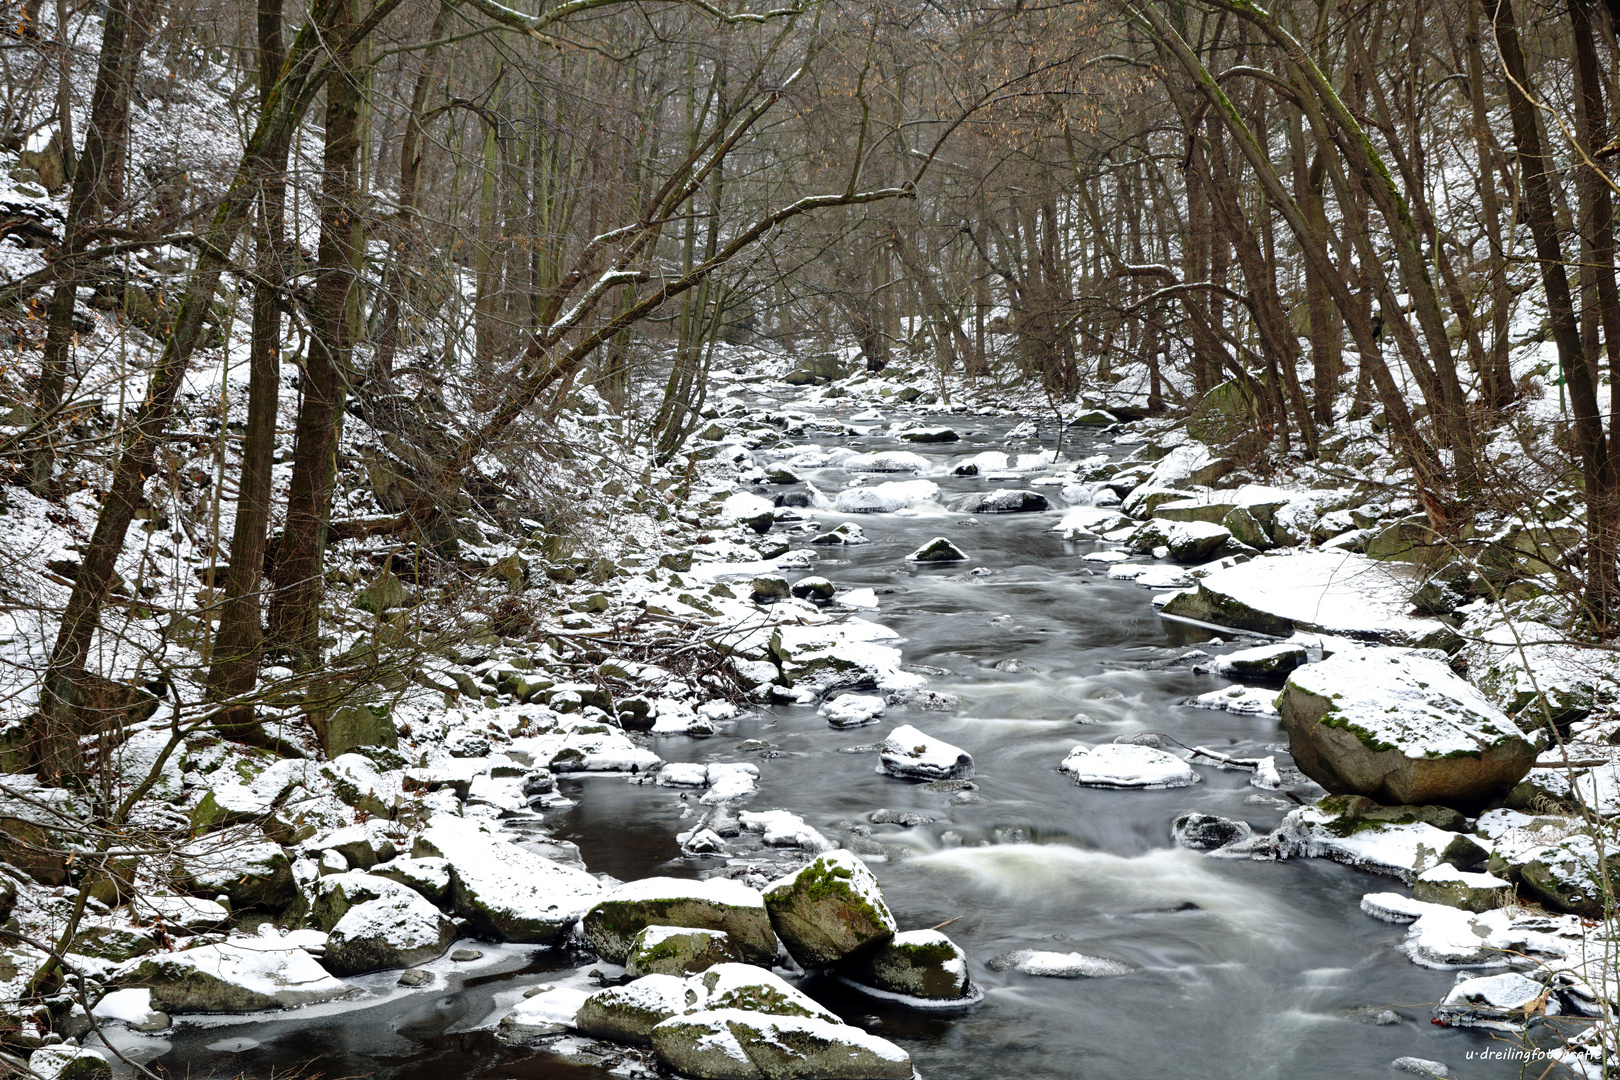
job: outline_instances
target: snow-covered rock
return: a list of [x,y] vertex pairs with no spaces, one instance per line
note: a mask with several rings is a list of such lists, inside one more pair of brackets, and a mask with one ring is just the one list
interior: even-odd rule
[[801,817],[788,811],[779,809],[756,812],[745,811],[738,815],[738,821],[742,828],[759,833],[763,844],[768,847],[795,848],[815,854],[833,849],[836,845],[821,833],[805,823]]
[[653,973],[683,977],[699,973],[719,963],[734,962],[740,958],[728,935],[721,931],[660,925],[648,925],[633,939],[626,963],[626,975],[632,979]]
[[300,948],[262,947],[252,939],[202,946],[177,952],[137,958],[117,968],[111,981],[117,986],[149,989],[152,1006],[171,1015],[193,1013],[239,1013],[288,1008],[328,1001],[350,994],[350,988],[327,972],[309,953]]
[[1003,971],[1010,970],[1029,975],[1060,978],[1090,978],[1120,976],[1133,973],[1135,969],[1122,961],[1074,952],[1065,953],[1026,949],[1004,954],[991,960],[988,965],[994,970]]
[[1443,904],[1465,910],[1477,912],[1505,906],[1514,899],[1513,884],[1491,874],[1466,872],[1447,864],[1439,864],[1419,874],[1413,884],[1413,899],[1425,902]]
[[1031,491],[1008,489],[997,489],[989,492],[972,493],[959,499],[951,505],[951,509],[960,512],[980,514],[997,514],[1046,511],[1051,506],[1044,496]]
[[509,842],[478,821],[436,815],[415,842],[414,855],[446,858],[452,870],[452,906],[456,915],[468,921],[477,932],[499,940],[529,943],[555,943],[606,890],[603,884],[587,872],[557,863]]
[[1093,747],[1077,744],[1061,764],[1060,770],[1071,775],[1076,784],[1092,787],[1137,789],[1186,787],[1199,782],[1202,778],[1185,761],[1171,753],[1151,747],[1128,744],[1109,743]]
[[1291,751],[1299,769],[1332,792],[1362,794],[1387,804],[1441,804],[1471,811],[1512,789],[1534,765],[1536,751],[1510,719],[1441,661],[1399,649],[1346,649],[1322,662],[1295,669],[1278,700],[1282,722],[1289,735]]
[[660,1061],[680,1074],[707,1080],[809,1080],[910,1080],[914,1070],[909,1055],[894,1044],[855,1027],[823,1019],[795,1016],[778,1016],[734,1009],[716,1009],[670,1018],[653,1029],[651,1041]]
[[940,563],[965,561],[969,558],[959,547],[945,537],[936,537],[915,550],[907,556],[908,561],[923,563]]
[[883,716],[885,706],[883,698],[870,695],[845,694],[823,703],[819,710],[833,728],[852,728],[875,722]]
[[881,746],[879,771],[893,776],[932,780],[972,777],[974,768],[972,757],[961,749],[926,734],[911,725],[902,725],[887,736]]
[[650,924],[722,931],[727,934],[738,951],[750,963],[769,964],[777,954],[777,940],[760,893],[736,881],[720,878],[701,880],[656,877],[625,883],[595,904],[584,916],[582,928],[593,948],[609,963],[625,963],[637,936]]
[[956,1002],[968,997],[971,991],[965,952],[939,930],[926,929],[897,933],[887,942],[856,957],[845,969],[845,974],[857,984],[906,998],[929,1001]]
[[930,501],[938,494],[938,486],[930,480],[892,481],[870,486],[847,487],[835,498],[833,508],[840,513],[890,513]]
[[1304,646],[1290,642],[1284,642],[1240,650],[1217,657],[1214,664],[1216,672],[1225,677],[1239,680],[1248,679],[1280,679],[1307,662],[1308,654]]
[[359,904],[350,908],[331,930],[321,962],[327,970],[341,978],[372,971],[411,967],[441,956],[455,938],[455,925],[424,898],[411,890]]

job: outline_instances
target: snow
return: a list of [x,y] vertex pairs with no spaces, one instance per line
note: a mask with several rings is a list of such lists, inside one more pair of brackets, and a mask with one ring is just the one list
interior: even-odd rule
[[856,454],[845,459],[841,464],[847,472],[868,473],[899,472],[922,472],[929,468],[929,460],[918,453],[904,451],[886,451],[881,453],[869,454]]
[[1358,649],[1339,652],[1326,660],[1296,669],[1290,676],[1289,685],[1331,702],[1330,723],[1352,729],[1371,745],[1398,749],[1405,757],[1417,759],[1479,753],[1486,746],[1522,737],[1518,727],[1471,685],[1454,674],[1446,663],[1402,649]]
[[1274,690],[1237,685],[1233,685],[1220,690],[1212,691],[1194,697],[1188,704],[1198,708],[1221,710],[1244,715],[1275,717],[1279,715],[1276,705],[1277,694]]
[[1083,786],[1113,788],[1171,788],[1191,786],[1201,780],[1200,775],[1176,755],[1151,747],[1128,744],[1109,743],[1093,747],[1078,744],[1060,764],[1060,770],[1070,774],[1076,783]]
[[747,492],[739,492],[729,496],[722,505],[721,517],[728,522],[735,522],[757,517],[762,514],[772,514],[775,508],[771,501]]
[[625,883],[600,898],[604,902],[628,901],[637,902],[690,898],[699,899],[726,906],[764,909],[763,898],[758,891],[738,881],[724,878],[713,878],[698,880],[667,877],[651,877]]
[[759,772],[758,767],[750,763],[732,763],[712,762],[707,767],[706,774],[709,790],[700,798],[700,802],[707,805],[716,805],[741,799],[753,793],[757,787]]
[[[1291,811],[1279,826],[1279,835],[1288,854],[1313,858],[1324,857],[1374,872],[1395,876],[1410,884],[1418,874],[1438,863],[1440,856],[1458,835],[1423,822],[1366,824],[1345,836],[1339,835],[1341,818],[1312,805]],[[1474,838],[1483,847],[1489,847],[1487,840]]]
[[99,1021],[120,1021],[131,1024],[147,1022],[153,1011],[148,988],[114,990],[102,997],[90,1011]]
[[911,725],[903,725],[890,732],[881,746],[881,762],[877,771],[896,776],[934,780],[956,777],[961,778],[970,777],[973,772],[973,760],[964,750],[928,735]]

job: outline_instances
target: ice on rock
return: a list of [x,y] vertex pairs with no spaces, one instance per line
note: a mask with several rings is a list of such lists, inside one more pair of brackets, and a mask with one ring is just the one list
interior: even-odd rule
[[1277,693],[1272,690],[1236,685],[1212,691],[1197,696],[1189,702],[1193,707],[1228,711],[1236,714],[1274,717],[1278,715],[1276,704]]
[[1391,1061],[1391,1067],[1397,1071],[1411,1074],[1430,1080],[1456,1080],[1457,1074],[1447,1065],[1438,1061],[1408,1056],[1404,1056]]
[[1424,821],[1400,822],[1349,822],[1338,812],[1318,806],[1307,806],[1291,811],[1280,824],[1277,835],[1285,854],[1294,857],[1327,858],[1373,872],[1394,876],[1409,884],[1423,871],[1434,866],[1459,834],[1446,831]]
[[1009,970],[1033,976],[1060,978],[1094,978],[1119,976],[1133,973],[1136,969],[1121,961],[1074,952],[1061,952],[1025,949],[1004,954],[991,960],[988,965],[992,970],[1005,971]]
[[1446,1026],[1483,1028],[1512,1032],[1523,1031],[1532,1016],[1558,1014],[1557,1002],[1542,983],[1516,971],[1468,979],[1456,985],[1434,1011],[1435,1021]]
[[928,479],[907,481],[892,481],[870,486],[850,487],[840,492],[834,502],[834,510],[843,513],[890,513],[931,501],[938,493],[938,486]]
[[843,467],[847,472],[866,473],[921,472],[928,468],[928,460],[920,454],[904,451],[887,451],[882,453],[852,455],[841,462]]
[[902,725],[887,736],[881,746],[879,771],[893,776],[931,780],[970,778],[973,774],[973,758],[960,748],[928,735],[911,725]]
[[659,771],[656,781],[657,786],[703,787],[708,785],[708,767],[701,763],[666,763]]
[[717,805],[742,799],[754,793],[757,788],[759,773],[758,767],[750,763],[732,763],[712,762],[707,767],[706,774],[709,788],[700,799],[700,803],[707,805]]
[[590,995],[587,991],[574,987],[553,987],[532,996],[521,999],[512,1013],[508,1014],[501,1022],[502,1029],[510,1035],[521,1038],[553,1033],[575,1026],[575,1021],[581,1007]]
[[819,711],[833,728],[851,728],[874,722],[883,716],[885,705],[882,697],[867,695],[845,694],[823,704]]
[[1128,552],[1116,549],[1088,552],[1081,556],[1083,561],[1106,564],[1123,562],[1132,557]]
[[1083,786],[1127,789],[1172,788],[1190,786],[1200,781],[1202,777],[1177,755],[1151,747],[1128,744],[1109,743],[1093,747],[1078,744],[1061,763],[1060,770],[1071,775],[1076,783]]
[[739,816],[739,823],[747,830],[761,834],[761,841],[769,847],[797,848],[814,854],[834,849],[836,845],[821,833],[805,823],[801,817],[784,810],[770,810],[755,812],[742,812]]

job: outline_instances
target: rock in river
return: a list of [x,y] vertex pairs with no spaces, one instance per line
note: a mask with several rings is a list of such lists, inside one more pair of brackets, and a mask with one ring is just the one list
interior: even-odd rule
[[1060,765],[1060,770],[1070,774],[1078,785],[1091,787],[1140,789],[1185,787],[1199,782],[1202,778],[1186,762],[1169,752],[1145,746],[1109,743],[1094,747],[1077,745]]
[[1199,812],[1190,811],[1178,815],[1172,823],[1172,836],[1181,846],[1196,850],[1212,850],[1249,838],[1253,833],[1248,823]]
[[747,962],[769,965],[777,955],[777,940],[760,893],[738,882],[720,878],[697,881],[662,876],[626,883],[586,912],[583,922],[584,934],[602,958],[612,963],[624,963],[638,934],[649,925],[679,926],[724,931]]
[[526,850],[486,830],[479,821],[436,815],[414,843],[413,854],[445,858],[452,868],[452,904],[455,915],[467,921],[476,933],[500,941],[547,944],[557,941],[606,890],[602,883],[585,871],[563,865]]
[[151,990],[151,1006],[169,1014],[206,1013],[238,1013],[287,1008],[331,1000],[351,993],[350,988],[333,977],[305,950],[284,948],[264,949],[251,941],[208,945],[177,952],[139,958],[120,967],[112,982],[121,987],[144,987]]
[[416,892],[403,891],[396,895],[353,905],[338,921],[331,932],[322,959],[323,966],[334,975],[345,977],[373,971],[406,968],[434,959],[443,954],[455,936],[454,924]]
[[1470,813],[1511,790],[1532,768],[1537,752],[1509,718],[1444,663],[1400,649],[1367,648],[1341,652],[1324,661],[1292,672],[1280,700],[1280,711],[1295,762],[1304,773],[1335,794],[1362,794],[1383,803],[1440,804]]
[[966,956],[958,946],[940,931],[929,929],[898,933],[890,941],[851,960],[844,972],[858,984],[894,994],[932,1001],[959,1001],[970,994]]
[[930,563],[966,561],[968,557],[961,549],[944,537],[936,537],[907,556],[908,561]]
[[1050,508],[1046,497],[1034,492],[1010,489],[998,489],[993,491],[970,494],[955,502],[951,508],[956,511],[970,513],[995,513],[1041,512]]
[[651,925],[644,928],[633,940],[626,965],[626,974],[633,979],[648,974],[685,976],[702,972],[716,964],[737,961],[739,956],[726,933],[714,930],[656,925]]
[[852,1026],[817,1018],[770,1015],[734,1009],[717,1009],[669,1019],[652,1030],[652,1044],[661,1062],[683,1075],[706,1080],[906,1080],[914,1075],[910,1056],[896,1045]]
[[868,695],[845,694],[825,702],[818,710],[833,728],[852,728],[875,722],[883,716],[885,707],[884,698]]
[[843,850],[826,853],[766,890],[763,898],[774,928],[795,960],[806,968],[824,967],[892,938],[897,928],[873,874],[859,858]]
[[973,759],[969,754],[950,744],[927,735],[911,725],[903,725],[890,733],[881,746],[881,763],[877,770],[894,776],[932,780],[956,778],[967,779],[973,775]]

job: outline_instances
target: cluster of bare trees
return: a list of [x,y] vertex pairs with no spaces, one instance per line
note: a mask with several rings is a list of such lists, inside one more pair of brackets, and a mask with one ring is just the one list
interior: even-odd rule
[[[32,753],[48,774],[72,773],[87,725],[87,662],[126,535],[146,499],[187,373],[216,347],[221,297],[241,296],[250,334],[247,425],[229,456],[238,494],[207,684],[220,723],[247,732],[252,691],[267,652],[318,664],[324,549],[333,536],[431,531],[481,453],[590,383],[653,453],[668,458],[691,432],[718,344],[738,340],[850,340],[876,369],[901,355],[960,376],[1019,378],[1062,400],[1132,374],[1148,411],[1190,407],[1219,387],[1246,404],[1260,453],[1313,457],[1335,419],[1379,413],[1438,531],[1463,529],[1490,470],[1483,443],[1519,391],[1509,361],[1527,312],[1557,351],[1556,378],[1569,394],[1566,444],[1587,509],[1586,615],[1598,633],[1620,618],[1620,437],[1611,420],[1620,329],[1615,279],[1611,115],[1620,105],[1614,11],[1591,0],[1278,0],[1079,0],[1042,6],[830,1],[773,8],[714,0],[570,0],[532,12],[495,1],[312,0],[306,9],[277,0],[110,0],[97,19],[62,3],[52,24],[35,0],[16,14],[6,58],[11,131],[24,135],[54,123],[71,182],[66,220],[45,269],[5,291],[44,316],[30,427],[6,444],[21,480],[49,498],[76,465],[56,450],[73,409],[75,300],[130,249],[180,242],[196,261],[166,310],[144,397],[119,423],[100,511],[51,652]],[[240,158],[222,189],[189,191],[183,213],[130,185],[132,111],[143,72],[197,52],[217,59],[212,85],[230,87],[243,138]],[[341,426],[350,411],[383,428],[413,398],[455,403],[410,461],[412,477],[384,519],[332,521]],[[291,483],[281,496],[271,482],[284,367],[299,375]],[[68,50],[100,32],[93,92],[75,103]]]

